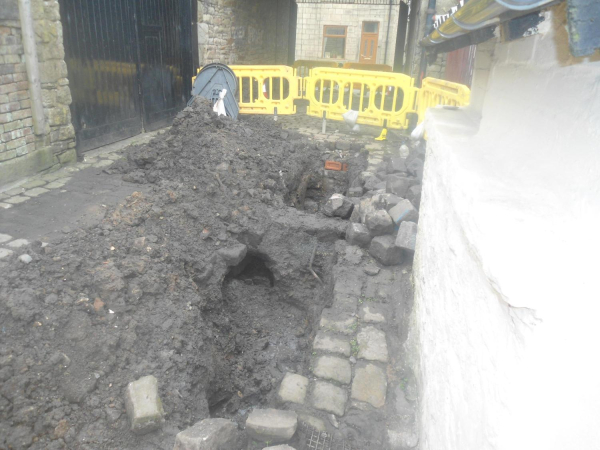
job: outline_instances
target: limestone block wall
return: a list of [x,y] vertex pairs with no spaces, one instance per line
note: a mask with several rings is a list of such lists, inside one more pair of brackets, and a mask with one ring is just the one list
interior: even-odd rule
[[[377,63],[393,66],[399,14],[399,4],[392,5],[389,32],[389,40],[386,54],[386,40],[388,40],[388,18],[390,18],[390,4],[368,5],[360,4],[305,3],[298,2],[298,16],[296,36],[296,60],[322,60],[344,62],[358,62],[360,53],[360,43],[362,32],[362,22],[367,21],[379,22],[379,31],[377,55]],[[323,58],[323,34],[325,25],[334,25],[347,26],[347,32],[345,58],[337,60]]]
[[3,0],[0,9],[0,186],[20,178],[76,160],[74,128],[71,123],[69,107],[71,100],[62,40],[62,26],[60,21],[59,6],[57,0],[32,0],[32,6],[40,73],[46,127],[42,135],[34,135],[31,102],[22,39],[21,24],[16,0]]
[[548,11],[537,35],[509,42],[493,41],[478,45],[472,107],[462,111],[431,109],[425,118],[428,138],[417,247],[414,265],[415,305],[409,344],[416,356],[414,367],[420,386],[420,450],[509,450],[597,448],[600,437],[600,367],[595,356],[600,335],[597,319],[600,308],[596,283],[598,267],[600,208],[599,96],[600,54],[587,58],[572,58],[569,52],[564,2]]
[[288,56],[290,21],[290,14],[293,0],[259,0],[255,1],[233,0],[198,0],[198,40],[200,65],[217,62],[228,64],[288,64]]

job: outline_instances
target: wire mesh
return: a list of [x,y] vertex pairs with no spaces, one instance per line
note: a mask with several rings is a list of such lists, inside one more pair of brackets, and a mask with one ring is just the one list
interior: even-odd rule
[[304,423],[300,423],[300,432],[303,437],[304,445],[301,450],[352,450],[352,446],[348,442],[341,440],[336,440],[328,433],[319,431]]

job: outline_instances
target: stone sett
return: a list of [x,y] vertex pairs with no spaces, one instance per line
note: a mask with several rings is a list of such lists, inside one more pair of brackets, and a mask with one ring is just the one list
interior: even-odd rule
[[29,241],[25,239],[17,239],[5,244],[9,247],[14,248],[19,248],[25,246],[29,244]]
[[12,236],[8,235],[9,234],[4,234],[0,233],[0,244],[3,243],[7,242],[13,239]]
[[131,383],[127,386],[125,403],[127,412],[130,422],[130,427],[131,431],[137,434],[144,434],[155,430],[159,428],[163,420],[164,413],[161,400],[158,395],[158,380],[153,376],[145,376]]
[[320,331],[316,336],[313,345],[313,350],[322,352],[331,353],[341,354],[345,356],[349,357],[351,353],[350,343],[346,340],[332,336]]
[[177,434],[173,450],[223,450],[227,449],[236,450],[240,450],[246,447],[247,438],[242,432],[238,430],[237,424],[229,420],[218,418],[212,418],[203,420]]
[[349,384],[352,377],[352,373],[350,364],[348,360],[333,356],[326,355],[317,358],[312,371],[317,377],[338,382],[344,384]]
[[47,192],[50,190],[39,187],[38,187],[36,188],[35,188],[25,191],[23,195],[31,197],[38,197],[38,196]]
[[260,441],[278,443],[288,441],[295,434],[297,427],[298,417],[296,412],[292,411],[271,409],[255,409],[251,412],[246,421],[246,431],[250,438]]
[[319,410],[326,411],[337,415],[338,416],[344,416],[346,405],[348,398],[346,390],[327,382],[321,381],[316,381],[312,394],[312,401],[313,407]]
[[281,383],[278,393],[279,398],[284,402],[290,402],[300,404],[304,404],[309,381],[307,377],[287,372]]
[[387,379],[384,370],[373,364],[367,364],[363,367],[357,367],[352,386],[351,399],[368,403],[376,408],[380,408],[385,405],[387,388]]
[[386,323],[385,311],[383,306],[379,304],[373,303],[368,303],[362,305],[359,310],[359,317],[362,322],[369,323]]
[[377,361],[387,363],[389,359],[386,337],[385,333],[372,326],[368,326],[361,329],[357,336],[357,340],[359,348],[358,358],[373,361]]

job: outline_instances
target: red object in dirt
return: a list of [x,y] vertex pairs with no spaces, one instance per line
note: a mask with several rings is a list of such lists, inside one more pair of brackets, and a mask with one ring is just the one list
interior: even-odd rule
[[342,171],[347,171],[348,167],[347,163],[342,163],[334,161],[328,161],[330,160],[326,161],[325,162],[325,169],[327,170]]

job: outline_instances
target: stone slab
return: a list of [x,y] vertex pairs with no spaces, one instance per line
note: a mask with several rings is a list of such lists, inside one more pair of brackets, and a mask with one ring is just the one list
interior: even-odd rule
[[380,408],[385,405],[387,388],[387,378],[383,369],[372,364],[368,364],[363,367],[357,367],[352,385],[351,399],[371,404],[374,408]]
[[386,337],[385,333],[372,326],[368,326],[361,329],[357,336],[357,340],[359,348],[358,358],[373,361],[377,361],[387,363],[389,359]]
[[12,236],[8,235],[9,234],[4,234],[0,233],[0,244],[4,243],[13,239]]
[[64,178],[56,180],[51,182],[45,186],[43,186],[47,189],[56,189],[64,186],[71,178],[69,176],[68,178]]
[[46,184],[46,181],[45,181],[41,179],[33,179],[19,186],[25,189],[31,189],[42,186]]
[[146,376],[128,384],[126,392],[126,397],[125,401],[127,413],[130,421],[130,427],[131,431],[137,434],[144,434],[159,428],[163,420],[164,412],[161,401],[158,395],[158,380],[153,376]]
[[338,382],[344,384],[349,384],[352,378],[352,372],[349,360],[334,356],[326,355],[317,358],[312,369],[312,371],[317,377]]
[[346,340],[332,336],[320,331],[316,336],[313,345],[313,350],[322,352],[340,354],[349,357],[351,353],[350,343]]
[[337,415],[338,416],[344,416],[346,405],[348,399],[346,390],[327,382],[321,381],[316,381],[312,394],[312,403],[315,409],[329,412]]
[[31,197],[36,197],[47,192],[49,192],[49,190],[41,187],[37,187],[26,191],[23,194],[23,195]]
[[12,241],[7,243],[6,246],[13,248],[19,248],[25,246],[29,244],[29,241],[25,239],[16,239]]
[[272,409],[256,409],[251,412],[246,421],[246,431],[250,438],[264,442],[271,442],[276,443],[288,441],[296,433],[298,418],[296,412],[292,411]]
[[246,448],[247,440],[244,434],[240,431],[235,423],[226,419],[213,418],[203,420],[177,434],[173,450],[241,450]]
[[265,447],[264,446],[263,450],[294,450],[296,449],[286,444],[283,444],[281,445]]
[[6,203],[2,202],[1,204],[0,202],[0,208],[4,209],[8,209],[12,208],[13,205],[11,204]]
[[300,404],[304,404],[309,382],[308,378],[297,374],[287,372],[280,385],[278,393],[279,398],[284,402],[290,402]]
[[30,198],[29,197],[17,195],[9,198],[5,200],[6,203],[15,204],[19,204],[24,202],[28,200]]

